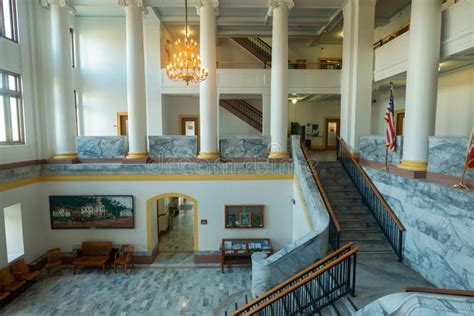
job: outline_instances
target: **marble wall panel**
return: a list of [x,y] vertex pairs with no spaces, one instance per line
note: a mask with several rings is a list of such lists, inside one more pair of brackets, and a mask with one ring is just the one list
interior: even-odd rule
[[76,139],[76,145],[78,156],[78,158],[89,159],[96,159],[125,158],[127,154],[128,150],[128,138],[124,136],[77,136]]
[[242,157],[247,158],[251,157],[254,158],[266,158],[268,155],[269,137],[263,136],[235,136],[231,137],[220,137],[220,154],[222,158],[238,158]]
[[[377,161],[378,162],[385,163],[386,150],[385,146],[385,136],[364,136],[360,138],[360,159],[363,160]],[[389,150],[388,159],[388,163],[394,165],[399,165],[402,155],[403,144],[402,143],[403,139],[401,136],[397,136],[397,148],[393,152]]]
[[367,167],[363,167],[367,173],[392,209],[405,227],[403,254],[404,260],[411,268],[418,272],[433,284],[439,287],[457,289],[474,289],[474,192],[468,192],[454,189],[450,187],[419,180],[405,178]]
[[175,136],[149,136],[149,153],[150,157],[154,159],[167,158],[193,158],[197,156],[197,136],[181,136],[177,135]]
[[[465,162],[469,137],[429,137],[428,172],[438,173],[458,177],[462,174]],[[474,170],[466,171],[466,178],[474,179]]]

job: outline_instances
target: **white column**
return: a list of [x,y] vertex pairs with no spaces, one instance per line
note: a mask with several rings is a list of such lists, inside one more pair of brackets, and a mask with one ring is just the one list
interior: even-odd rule
[[53,93],[53,108],[55,135],[54,141],[55,145],[55,153],[52,159],[73,159],[77,158],[75,139],[76,135],[73,84],[72,62],[70,56],[69,32],[68,11],[64,0],[49,0],[51,19],[52,65]]
[[399,167],[414,171],[426,171],[428,156],[428,137],[434,135],[437,95],[441,29],[441,11],[442,5],[440,0],[412,0],[411,10],[408,61],[405,117],[404,126],[403,158]]
[[158,17],[154,14],[148,14],[144,19],[144,25],[145,41],[144,45],[145,49],[145,64],[146,86],[146,94],[148,129],[148,135],[158,136],[163,135],[162,101],[161,80],[161,36],[161,23]]
[[262,130],[262,135],[265,136],[270,136],[271,134],[271,99],[270,94],[263,94],[262,97],[262,113],[263,117],[262,122],[263,123]]
[[142,11],[144,9],[142,0],[119,0],[119,4],[123,6],[126,14],[126,53],[127,75],[127,92],[128,114],[128,132],[129,152],[127,156],[128,159],[144,158],[148,157],[147,148],[147,134],[145,78],[143,22]]
[[217,142],[218,105],[217,84],[216,61],[216,12],[215,10],[218,6],[218,0],[196,0],[195,2],[200,18],[200,44],[199,42],[201,62],[203,67],[208,69],[208,75],[207,79],[200,83],[200,152],[197,158],[206,159],[216,158],[219,156]]
[[293,0],[271,0],[269,3],[269,12],[273,17],[272,42],[271,88],[271,146],[269,158],[284,158],[289,157],[287,148],[288,136],[288,15],[289,11],[294,5]]
[[375,8],[376,0],[348,0],[343,9],[344,15],[343,65],[341,93],[341,135],[348,144],[355,156],[358,156],[359,150],[360,136],[370,135],[371,129],[372,92],[373,70],[373,37],[375,18]]

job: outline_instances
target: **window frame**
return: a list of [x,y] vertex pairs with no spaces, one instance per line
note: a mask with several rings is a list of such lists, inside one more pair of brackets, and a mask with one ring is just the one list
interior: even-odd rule
[[10,12],[11,20],[12,38],[7,37],[5,33],[6,31],[4,13],[3,2],[4,1],[0,0],[0,38],[2,38],[19,44],[18,18],[17,11],[17,1],[15,0],[6,0],[10,2]]
[[[23,101],[22,88],[21,75],[7,70],[0,69],[0,78],[3,82],[3,88],[0,88],[0,93],[3,97],[4,102],[3,107],[4,111],[5,129],[6,141],[0,141],[0,146],[21,145],[25,144],[24,112]],[[18,136],[19,140],[15,141],[13,140],[13,136],[10,98],[17,98],[17,106],[18,132]],[[8,75],[15,77],[17,87],[17,91],[9,90]]]
[[69,33],[71,56],[71,60],[72,68],[76,68],[76,48],[75,37],[75,33],[74,28],[70,27],[69,29]]

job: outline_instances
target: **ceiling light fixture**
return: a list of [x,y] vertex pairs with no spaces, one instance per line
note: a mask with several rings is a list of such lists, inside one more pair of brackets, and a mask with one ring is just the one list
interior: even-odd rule
[[291,100],[292,104],[295,104],[299,101],[295,98],[294,98]]
[[202,67],[200,57],[197,52],[198,48],[198,43],[189,37],[187,6],[187,0],[185,0],[185,29],[184,27],[185,35],[184,40],[179,39],[175,42],[176,52],[173,56],[172,62],[167,65],[166,70],[167,76],[173,81],[179,82],[184,81],[188,85],[191,83],[198,83],[205,80],[208,76],[208,70]]

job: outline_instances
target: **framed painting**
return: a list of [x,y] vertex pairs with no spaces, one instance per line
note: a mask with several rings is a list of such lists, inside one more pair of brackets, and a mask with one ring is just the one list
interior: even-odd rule
[[51,225],[51,229],[88,229],[95,228],[99,229],[118,228],[134,228],[134,200],[132,195],[87,195],[85,196],[49,196]]

